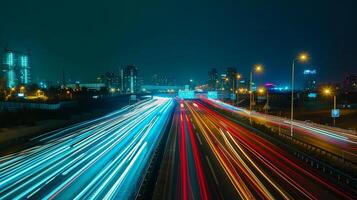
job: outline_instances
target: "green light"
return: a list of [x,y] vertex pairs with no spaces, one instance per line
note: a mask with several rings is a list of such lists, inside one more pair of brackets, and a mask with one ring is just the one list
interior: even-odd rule
[[27,67],[28,65],[28,57],[26,56],[21,56],[21,67]]
[[13,66],[14,62],[14,60],[13,53],[11,52],[7,54],[7,63],[9,66]]

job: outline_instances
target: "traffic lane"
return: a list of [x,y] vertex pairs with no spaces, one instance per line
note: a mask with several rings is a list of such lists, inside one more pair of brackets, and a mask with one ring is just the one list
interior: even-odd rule
[[[13,179],[14,177],[7,177],[5,176],[13,174],[13,170],[8,171],[4,174],[2,172],[2,182],[2,186],[5,187],[4,183],[11,183],[11,181],[16,181],[17,184],[24,186],[23,184],[35,183],[31,188],[27,188],[28,185],[24,185],[27,186],[23,189],[29,189],[25,191],[24,190],[16,191],[12,188],[2,188],[1,193],[3,198],[8,197],[11,195],[15,195],[21,192],[21,196],[28,195],[33,189],[35,193],[39,194],[48,191],[46,190],[39,192],[39,190],[43,187],[49,186],[53,184],[57,185],[53,180],[58,176],[63,177],[59,174],[64,171],[62,170],[67,170],[68,164],[70,164],[72,168],[73,166],[85,168],[80,162],[72,162],[74,161],[67,162],[67,155],[78,155],[74,158],[80,158],[83,154],[87,153],[93,156],[96,153],[100,150],[100,147],[91,151],[87,151],[80,153],[84,148],[76,149],[74,152],[75,146],[69,146],[66,144],[67,140],[62,141],[65,145],[60,148],[54,148],[54,153],[47,155],[45,154],[41,159],[43,160],[30,160],[33,162],[28,164],[35,162],[37,165],[35,166],[27,165],[32,169],[38,170],[32,172],[26,171],[31,175],[37,175],[38,184],[35,179],[26,179],[26,182],[22,180]],[[155,132],[157,134],[148,134],[149,132],[143,132],[139,134],[141,135],[144,133],[149,137],[141,137],[147,139],[152,142],[152,140],[156,141],[158,139],[157,137],[158,127],[156,126],[154,127],[151,125],[156,124],[159,126],[163,125],[163,121],[166,121],[165,117],[167,117],[167,110],[169,106],[172,102],[171,103],[167,103],[162,104],[163,102],[158,104],[153,102],[155,104],[157,104],[156,108],[152,108],[155,110],[151,110],[143,109],[148,112],[154,111],[157,113],[152,115],[147,116],[150,120],[143,121],[142,129],[144,126],[146,130],[150,130],[147,128],[150,128],[151,132]],[[145,144],[147,141],[141,144],[145,146],[137,146],[136,151],[131,153],[130,157],[131,161],[138,160],[143,160],[139,158],[144,150],[144,149],[148,152],[152,152],[152,148],[146,148]],[[120,131],[123,133],[119,134],[117,132],[113,132],[113,130],[106,129],[108,136],[106,139],[110,139],[112,141],[106,143],[107,146],[111,145],[119,145],[113,141],[119,139],[114,137],[123,136],[122,134],[128,133],[125,131]],[[55,163],[54,165],[47,169],[46,166],[42,166],[39,164],[47,164],[48,162]],[[140,120],[140,117],[145,115],[138,116],[132,121],[132,125],[138,124],[136,119]],[[41,179],[45,172],[51,179]],[[57,171],[55,174],[48,170],[54,169],[51,167],[57,167]],[[64,161],[68,163],[64,165],[58,166],[56,164]],[[45,171],[41,171],[41,168],[32,168],[34,167],[44,167]],[[97,143],[89,143],[85,144],[90,146],[94,144],[99,144]],[[109,152],[103,157],[110,157]],[[25,173],[23,170],[21,175],[23,175],[27,178]],[[104,163],[106,160],[100,160],[102,161],[97,163]],[[158,116],[162,117],[158,122]],[[59,157],[63,156],[61,161]],[[155,122],[152,124],[147,122]],[[124,178],[132,178],[128,176]],[[131,131],[130,126],[126,126],[128,127]],[[37,164],[36,161],[41,161]],[[4,190],[7,191],[4,194]],[[83,161],[82,157],[80,160]],[[136,132],[132,134],[137,134]],[[92,158],[89,156],[90,160]],[[86,165],[90,162],[87,162]],[[80,164],[82,165],[75,165]]]
[[[355,163],[357,162],[356,146],[354,143],[350,143],[335,139],[330,139],[332,138],[322,134],[315,134],[303,128],[294,125],[294,131],[293,138],[322,149],[326,151],[334,154],[352,162]],[[281,122],[274,122],[263,120],[261,120],[256,122],[265,123],[269,127],[280,127],[281,130],[285,131],[285,134],[290,133],[290,127],[287,123]]]
[[201,133],[194,115],[186,108],[189,108],[185,101],[185,107],[188,115],[188,119],[192,124],[191,126],[193,135],[197,144],[199,151],[200,156],[202,160],[203,171],[206,178],[209,190],[210,198],[208,199],[235,199],[235,191],[230,182],[224,171],[220,166],[214,155],[209,147],[208,142],[203,138]]
[[157,180],[153,195],[153,200],[168,199],[174,199],[177,195],[175,191],[178,189],[177,181],[179,168],[178,170],[179,157],[177,140],[178,132],[178,125],[179,115],[177,114],[178,110],[178,107],[176,107],[168,137],[167,143],[165,147],[164,153]]
[[[331,140],[331,142],[337,142],[333,140],[343,141],[345,143],[350,143],[356,145],[357,143],[357,136],[347,130],[343,131],[340,129],[332,129],[332,127],[328,128],[324,127],[321,125],[312,125],[308,124],[295,120],[294,121],[295,126],[299,126],[302,130],[310,133],[310,134],[323,136],[325,140]],[[284,128],[290,128],[290,120],[281,117],[270,115],[260,113],[253,111],[251,112],[245,109],[232,106],[223,102],[216,100],[201,99],[202,101],[218,108],[232,112],[232,111],[247,118],[251,118],[258,121],[284,126]]]
[[[284,168],[284,165],[290,160],[294,160],[289,163],[291,167],[296,168],[299,166],[295,163],[306,165],[293,157],[286,158],[287,153],[280,153],[284,151],[274,145],[268,143],[254,134],[247,131],[242,127],[238,127],[241,131],[234,134],[235,137],[239,137],[240,135],[244,134],[245,137],[241,136],[239,142],[245,142],[245,148],[255,145],[255,148],[249,148],[250,152],[256,152],[256,148],[260,152],[255,154],[254,158],[261,155],[265,156],[259,158],[263,161],[269,161],[271,160],[277,163],[280,167]],[[335,188],[330,185],[325,183],[326,180],[321,179],[321,177],[315,176],[311,171],[300,168],[299,172],[310,178],[307,180],[299,174],[293,175],[294,179],[301,180],[305,180],[300,182],[304,184],[308,183],[311,181],[316,181],[323,186],[321,190],[321,186],[318,191],[323,191],[327,188],[332,191],[336,192],[339,195],[344,196],[339,190],[336,191]],[[211,115],[211,118],[205,120],[206,122],[210,120],[213,121],[212,126],[219,126],[224,130],[228,129],[230,132],[234,132],[237,126],[237,125],[225,119],[216,113],[216,114],[208,109],[206,107],[203,115],[207,116]],[[274,166],[274,163],[265,162],[263,166]],[[289,175],[282,172],[281,173],[285,176],[280,176],[285,178],[289,178]],[[270,154],[272,154],[279,158],[269,157]],[[298,184],[294,186],[300,188],[302,187]],[[200,109],[205,108],[200,105]],[[247,146],[247,142],[252,143]],[[304,189],[307,191],[311,189],[308,186],[308,190]],[[265,147],[264,149],[260,148],[261,146]],[[251,142],[259,142],[255,144]],[[309,169],[309,166],[305,166],[305,167]],[[290,173],[294,174],[294,170]],[[265,153],[269,151],[269,154]]]
[[[330,152],[343,157],[352,161],[352,162],[356,162],[357,156],[356,151],[357,149],[356,136],[352,137],[350,133],[346,139],[346,133],[342,136],[327,132],[320,127],[310,129],[309,126],[303,127],[294,126],[294,137],[303,141],[310,144],[315,145]],[[276,128],[280,127],[280,128],[290,132],[290,121],[287,121],[287,119],[269,115],[264,115],[260,113],[252,112],[252,114],[244,109],[239,108],[228,105],[223,107],[221,104],[226,105],[225,103],[205,99],[201,99],[206,103],[224,110],[232,111],[236,113],[247,118],[252,118],[252,120],[268,125],[272,126]],[[302,124],[299,122],[293,122],[297,125]],[[337,133],[341,133],[338,130]]]
[[[226,152],[222,151],[223,149],[219,146],[219,141],[215,139],[212,141],[211,137],[215,138],[216,133],[209,127],[209,120],[204,119],[188,106],[193,117],[193,120],[197,126],[200,132],[200,137],[203,142],[207,146],[206,151],[208,155],[207,163],[212,166],[208,166],[211,171],[216,184],[219,185],[220,191],[219,196],[223,199],[252,198],[252,196],[249,191],[248,191],[243,179],[239,176],[239,172],[234,166],[227,156]],[[244,189],[243,194],[242,192],[242,188]],[[214,126],[214,124],[211,125]]]
[[[143,101],[133,105],[128,106],[104,116],[93,120],[83,122],[67,127],[52,131],[30,139],[32,146],[19,152],[7,155],[0,158],[0,165],[1,169],[3,171],[5,163],[16,162],[21,162],[29,157],[33,157],[42,154],[42,155],[48,153],[48,149],[49,150],[60,143],[64,140],[68,140],[72,139],[80,143],[80,139],[89,137],[93,132],[98,133],[103,131],[105,126],[111,127],[119,123],[118,118],[122,118],[124,122],[126,119],[122,116],[129,113],[137,107],[141,107],[148,104],[148,101]],[[81,136],[77,137],[79,133]],[[128,115],[127,118],[131,118]],[[13,167],[15,166],[7,165]],[[75,142],[72,143],[75,144]],[[13,158],[16,157],[16,159]]]
[[[228,193],[231,196],[226,199],[239,198],[254,198],[258,196],[261,197],[272,197],[268,195],[263,191],[267,189],[261,187],[261,183],[259,184],[255,179],[253,182],[257,188],[256,188],[246,180],[257,178],[252,176],[251,177],[251,173],[247,173],[247,167],[244,168],[239,161],[234,160],[225,147],[221,144],[219,139],[217,137],[218,132],[214,128],[216,124],[210,123],[210,119],[203,119],[199,116],[197,116],[199,123],[198,123],[201,128],[204,126],[208,129],[207,130],[201,129],[204,135],[210,146],[211,150],[216,158],[220,165],[217,169],[221,169],[225,171],[226,174],[221,177],[228,177],[229,181],[227,185],[230,185],[234,190]],[[209,135],[205,134],[206,131],[211,133]],[[260,194],[263,192],[264,194]]]
[[207,184],[206,179],[203,173],[201,159],[198,153],[197,145],[194,139],[191,125],[185,110],[182,104],[180,102],[180,106],[175,114],[177,116],[176,120],[177,132],[176,131],[177,136],[178,156],[179,159],[177,163],[179,167],[177,172],[178,176],[176,179],[178,188],[177,186],[175,193],[175,199],[208,199],[210,196],[208,192]]
[[201,146],[202,141],[196,138],[197,134],[195,130],[195,126],[193,125],[189,115],[186,111],[184,104],[181,101],[175,112],[168,145],[165,150],[164,159],[171,159],[171,161],[163,163],[160,169],[160,175],[159,175],[155,190],[154,199],[222,199],[218,194],[220,190],[219,186],[215,184],[211,174],[212,165],[207,163],[207,156],[203,155]]

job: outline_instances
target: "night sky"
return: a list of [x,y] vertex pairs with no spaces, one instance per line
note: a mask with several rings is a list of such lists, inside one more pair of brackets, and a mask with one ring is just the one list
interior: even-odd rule
[[[321,81],[342,80],[347,73],[357,73],[357,2],[352,0],[326,1],[290,1],[286,0],[278,1],[255,0],[245,1],[231,0],[233,1],[156,0],[138,1],[134,0],[118,1],[98,1],[94,4],[87,1],[31,1],[1,0],[0,9],[0,47],[6,46],[20,50],[31,49],[34,81],[39,77],[54,80],[61,80],[62,67],[72,78],[87,82],[94,81],[97,75],[120,67],[127,64],[136,64],[145,80],[150,80],[151,75],[156,73],[174,76],[182,83],[191,78],[199,82],[207,81],[207,71],[214,66],[224,73],[225,67],[236,67],[246,78],[251,66],[256,63],[262,63],[265,67],[265,73],[259,76],[260,80],[284,84],[289,83],[291,63],[295,55],[301,51],[307,51],[311,57],[310,65],[316,67]],[[304,66],[298,65],[297,72],[301,74]]]

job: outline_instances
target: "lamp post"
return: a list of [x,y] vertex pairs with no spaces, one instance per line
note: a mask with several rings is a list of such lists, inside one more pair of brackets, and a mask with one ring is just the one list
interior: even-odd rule
[[[327,96],[331,95],[332,94],[332,90],[330,88],[326,88],[323,90],[323,94]],[[333,109],[336,110],[336,94],[334,91],[333,96]],[[334,116],[333,118],[333,125],[334,127],[336,123],[336,119]]]
[[[258,73],[262,71],[263,69],[262,65],[258,64],[254,66],[250,72],[250,86],[249,88],[250,92],[249,90],[250,94],[250,111],[252,111],[252,107],[254,99],[252,88],[253,82],[253,72],[257,72]],[[253,98],[253,102],[252,100]]]
[[301,53],[298,57],[294,58],[292,63],[291,80],[291,105],[290,128],[290,133],[291,139],[293,136],[293,126],[294,108],[294,75],[295,65],[295,61],[299,61],[304,62],[308,60],[308,55],[305,53]]
[[[237,99],[237,95],[235,86],[237,85],[235,82],[236,79],[237,81],[241,79],[241,75],[237,73],[236,73],[234,78],[233,79],[232,91],[236,98],[234,101],[238,100]],[[238,86],[237,87],[238,89]]]
[[263,87],[262,87],[258,89],[258,91],[262,96],[265,92],[266,96],[266,102],[263,108],[266,114],[268,109],[269,111],[269,94],[268,89],[266,89]]

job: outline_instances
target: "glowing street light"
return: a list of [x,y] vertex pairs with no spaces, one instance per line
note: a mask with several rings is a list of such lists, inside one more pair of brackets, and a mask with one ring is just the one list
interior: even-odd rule
[[298,60],[302,62],[303,62],[307,61],[309,57],[308,54],[304,53],[300,53],[298,57]]
[[265,89],[261,87],[261,88],[258,89],[258,93],[260,94],[264,94],[265,90]]
[[237,81],[241,79],[241,75],[238,73],[236,73],[234,79],[233,77],[232,86],[233,96],[234,94],[236,98],[237,97],[236,93],[238,93],[234,91],[236,91],[236,85],[238,88],[238,84],[236,84],[236,79]]
[[260,73],[263,71],[263,66],[260,64],[255,64],[250,73],[250,89],[249,87],[250,91],[250,111],[252,110],[252,106],[253,104],[252,99],[253,97],[254,99],[252,90],[253,78],[253,72]]
[[291,83],[291,108],[290,125],[290,136],[293,137],[293,125],[294,107],[294,78],[295,62],[298,61],[303,62],[307,62],[309,59],[309,57],[307,53],[300,53],[298,56],[293,59],[292,66]]
[[263,66],[259,64],[255,65],[254,71],[255,70],[257,72],[261,72],[263,70]]
[[[327,88],[323,88],[322,92],[325,96],[329,96],[333,94],[333,101],[334,99],[333,105],[333,109],[336,110],[336,93],[332,91],[333,90],[329,87],[325,87]],[[333,118],[333,126],[335,126],[336,121],[334,116]]]
[[330,88],[324,88],[323,90],[323,94],[328,96],[332,94],[330,93],[332,93]]

